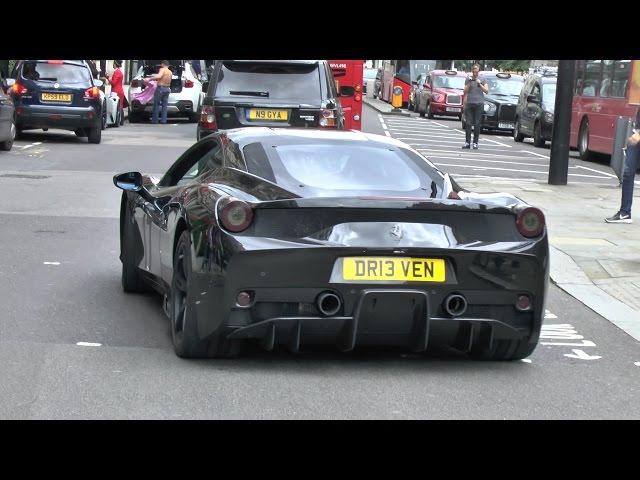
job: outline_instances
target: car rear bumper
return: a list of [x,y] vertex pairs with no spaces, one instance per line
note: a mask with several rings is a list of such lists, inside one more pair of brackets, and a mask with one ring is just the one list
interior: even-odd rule
[[88,107],[57,106],[49,105],[21,105],[16,107],[16,118],[17,128],[59,128],[64,129],[91,128],[101,124],[100,114],[92,106]]
[[[194,112],[193,102],[190,100],[179,100],[177,101],[169,101],[167,107],[167,114],[176,114],[189,115]],[[153,102],[142,104],[136,100],[132,100],[130,103],[132,111],[136,113],[146,112],[151,113],[153,112]]]

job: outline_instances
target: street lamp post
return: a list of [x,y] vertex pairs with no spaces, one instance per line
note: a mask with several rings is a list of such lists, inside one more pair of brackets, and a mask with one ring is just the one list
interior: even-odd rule
[[548,179],[548,183],[554,185],[566,185],[568,173],[569,143],[573,92],[573,83],[575,68],[575,60],[560,60],[558,67],[557,94],[556,92],[550,159],[550,165]]

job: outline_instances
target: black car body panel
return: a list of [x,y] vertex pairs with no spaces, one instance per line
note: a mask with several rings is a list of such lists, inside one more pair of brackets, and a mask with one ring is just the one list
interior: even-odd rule
[[[442,342],[466,349],[504,339],[519,339],[535,347],[542,323],[549,271],[546,229],[536,238],[524,238],[516,227],[516,215],[528,205],[509,194],[493,200],[448,200],[447,177],[411,148],[387,137],[335,131],[335,140],[326,136],[329,132],[253,128],[214,133],[192,146],[159,181],[144,177],[147,200],[139,193],[123,192],[121,216],[121,245],[125,245],[126,218],[135,223],[135,263],[141,274],[159,293],[170,296],[176,243],[182,231],[190,232],[193,304],[200,339],[223,335],[230,339],[258,338],[269,349],[281,343],[296,351],[304,345],[331,343],[346,351],[358,345],[401,345],[419,351]],[[330,143],[385,149],[405,149],[433,173],[431,188],[418,188],[408,198],[396,194],[376,195],[374,191],[357,195],[329,185],[326,196],[318,196],[311,185],[284,184],[277,170],[259,175],[247,171],[252,161],[246,150],[261,141],[267,150],[311,141],[319,134]],[[345,259],[355,257],[435,258],[444,261],[445,281],[433,282],[346,280],[343,271]],[[230,196],[251,204],[254,219],[244,231],[235,234],[220,224],[218,205]],[[208,143],[221,153],[205,173],[182,184],[175,184]],[[462,293],[469,303],[464,315],[450,316],[442,305],[446,297]],[[332,315],[322,315],[316,300],[326,291],[340,298],[340,306]],[[532,308],[519,312],[514,306],[521,294],[530,295]],[[251,305],[241,307],[235,302],[239,292],[251,292]],[[302,195],[309,188],[310,196]]]
[[[11,93],[16,110],[16,127],[20,130],[36,128],[57,128],[71,130],[82,129],[101,128],[103,103],[100,96],[91,97],[85,92],[95,86],[88,64],[81,60],[50,61],[46,60],[28,60],[20,62],[15,71],[15,83]],[[52,77],[45,77],[46,72],[51,72]]]
[[555,103],[555,88],[557,81],[557,75],[554,73],[544,73],[542,74],[534,73],[527,78],[519,97],[516,112],[516,116],[519,123],[519,133],[525,137],[534,137],[536,134],[535,130],[539,127],[542,141],[550,141],[552,137]]
[[[335,86],[332,72],[327,61],[321,60],[315,61],[217,60],[213,66],[212,76],[203,103],[203,117],[207,118],[206,109],[212,110],[215,121],[211,123],[201,121],[197,128],[197,138],[199,139],[219,129],[230,129],[251,126],[309,128],[344,128],[344,115]],[[325,112],[330,112],[333,125],[323,127],[322,123],[327,121],[322,117]],[[251,117],[252,112],[264,114],[274,114],[273,118],[259,118]]]

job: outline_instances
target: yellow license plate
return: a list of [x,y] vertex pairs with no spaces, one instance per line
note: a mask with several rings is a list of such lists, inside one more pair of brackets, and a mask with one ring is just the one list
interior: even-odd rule
[[42,93],[40,98],[44,101],[63,102],[71,102],[72,100],[72,95],[70,94],[47,93],[46,93]]
[[257,120],[280,121],[288,121],[288,111],[286,110],[255,109],[249,109],[249,120]]
[[432,282],[445,282],[445,261],[441,259],[396,257],[349,257],[343,259],[343,280],[383,281],[409,281]]

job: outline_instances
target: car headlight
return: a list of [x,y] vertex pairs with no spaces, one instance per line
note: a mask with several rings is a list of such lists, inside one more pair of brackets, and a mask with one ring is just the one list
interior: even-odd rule
[[489,102],[485,102],[484,105],[484,112],[488,115],[494,115],[496,111],[497,108],[495,104]]
[[551,123],[554,121],[554,113],[552,112],[545,112],[544,115],[546,122]]

